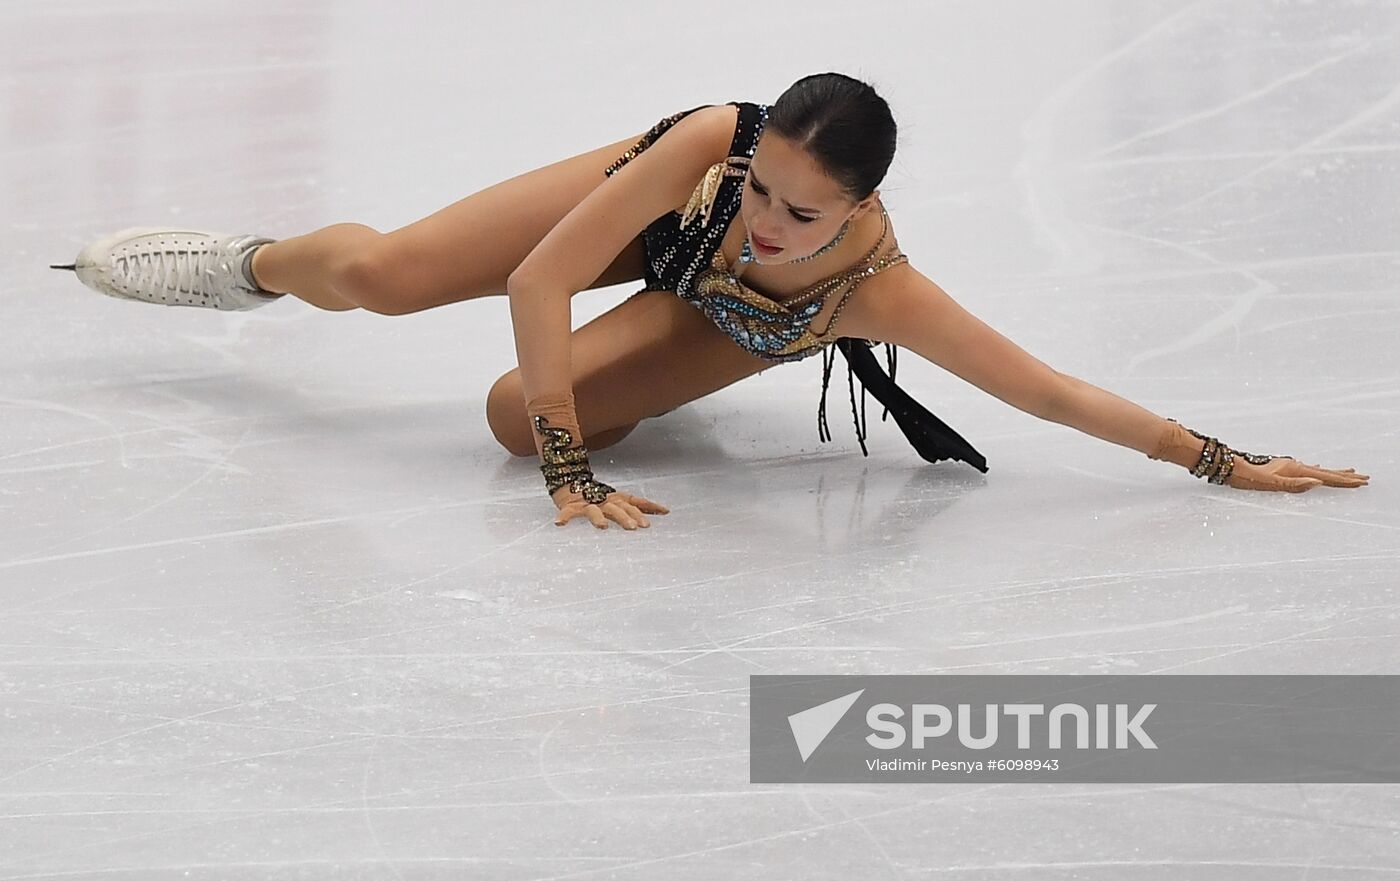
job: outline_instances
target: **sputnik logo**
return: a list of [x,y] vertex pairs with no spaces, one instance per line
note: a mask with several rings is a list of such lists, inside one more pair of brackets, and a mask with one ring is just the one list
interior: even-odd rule
[[804,763],[820,745],[865,690],[861,689],[787,717],[799,752]]

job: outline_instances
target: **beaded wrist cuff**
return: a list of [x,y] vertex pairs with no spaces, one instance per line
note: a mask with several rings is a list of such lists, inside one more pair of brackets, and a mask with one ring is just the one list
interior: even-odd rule
[[546,482],[547,492],[551,495],[561,487],[567,486],[571,492],[580,494],[589,504],[600,504],[616,489],[597,480],[591,471],[586,450],[582,445],[574,447],[571,432],[566,428],[549,427],[546,416],[536,415],[533,419],[535,430],[542,438],[542,456],[545,462],[540,467]]
[[[1204,477],[1212,484],[1225,485],[1234,469],[1236,456],[1242,458],[1251,464],[1260,465],[1265,464],[1276,458],[1292,458],[1285,456],[1276,456],[1250,453],[1234,449],[1221,442],[1216,438],[1207,436],[1185,426],[1179,426],[1205,443],[1198,461],[1190,470],[1192,476],[1199,478]],[[1167,421],[1181,425],[1174,419],[1168,418]]]

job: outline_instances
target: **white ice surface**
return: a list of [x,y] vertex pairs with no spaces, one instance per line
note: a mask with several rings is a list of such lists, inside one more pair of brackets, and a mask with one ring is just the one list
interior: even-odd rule
[[[1394,787],[1173,785],[758,786],[748,783],[748,675],[763,673],[1398,673],[1396,420],[1400,409],[1400,6],[1393,2],[600,3],[46,2],[0,4],[0,835],[0,878],[962,879],[1364,879],[1400,874],[1400,795]],[[652,421],[593,459],[602,477],[671,506],[648,530],[556,528],[534,463],[505,455],[484,424],[485,391],[515,361],[506,302],[494,297],[403,316],[324,312],[291,298],[250,314],[162,308],[104,298],[49,268],[114,228],[161,223],[282,238],[344,220],[392,230],[497,181],[640,131],[675,110],[731,100],[772,101],[799,76],[830,69],[873,80],[900,121],[900,152],[882,190],[910,260],[974,313],[1048,364],[1242,447],[1370,473],[1371,487],[1269,495],[1212,487],[1140,454],[1023,413],[904,351],[899,380],[988,456],[987,476],[957,462],[926,466],[872,405],[868,460],[854,442],[840,357],[831,400],[832,444],[815,437],[820,358],[779,367]],[[576,327],[640,287],[632,283],[576,297]]]

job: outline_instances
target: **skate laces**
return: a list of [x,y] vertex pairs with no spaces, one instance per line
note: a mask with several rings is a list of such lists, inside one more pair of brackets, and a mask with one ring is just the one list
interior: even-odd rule
[[204,295],[216,294],[218,289],[227,285],[231,277],[237,278],[228,258],[217,253],[224,248],[206,246],[185,249],[163,246],[145,246],[134,253],[117,256],[115,263],[118,270],[126,275],[132,285],[138,289],[154,287],[161,289]]

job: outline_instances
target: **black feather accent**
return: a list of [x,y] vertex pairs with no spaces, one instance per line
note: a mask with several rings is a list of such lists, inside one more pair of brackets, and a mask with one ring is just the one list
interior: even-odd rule
[[[893,414],[896,423],[919,455],[926,461],[935,462],[947,459],[961,460],[985,474],[988,470],[985,458],[960,435],[895,384],[894,375],[896,368],[895,348],[886,343],[886,359],[890,374],[884,373],[871,350],[872,342],[855,338],[839,337],[835,344],[847,361],[853,418],[856,425],[857,438],[865,455],[869,455],[865,443],[868,430],[861,419],[864,413],[864,396],[867,391],[885,406],[882,422],[886,415]],[[825,414],[827,388],[834,356],[827,347],[823,352],[823,385],[818,417],[820,438],[823,442],[831,440]],[[858,413],[854,396],[854,378],[859,378],[862,386],[862,400]]]

